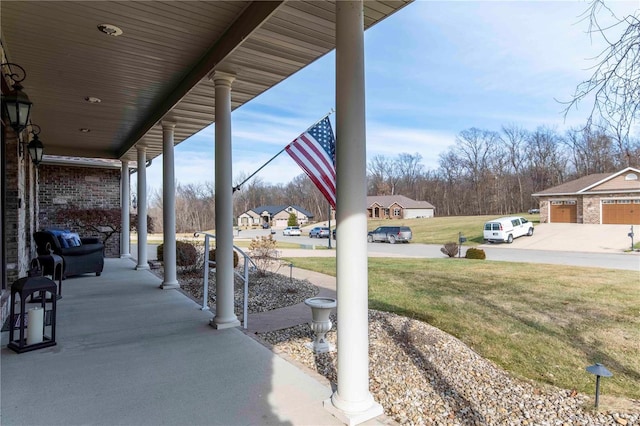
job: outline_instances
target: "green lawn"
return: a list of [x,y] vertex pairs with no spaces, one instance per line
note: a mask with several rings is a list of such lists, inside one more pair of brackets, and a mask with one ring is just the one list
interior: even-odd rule
[[[590,394],[594,392],[594,377],[584,371],[585,367],[596,362],[602,363],[615,375],[603,381],[603,394],[640,399],[640,284],[637,272],[552,265],[514,263],[457,259],[405,259],[369,258],[369,308],[392,312],[427,322],[457,337],[482,355],[518,376]],[[294,263],[298,267],[335,275],[335,258],[295,258]]]

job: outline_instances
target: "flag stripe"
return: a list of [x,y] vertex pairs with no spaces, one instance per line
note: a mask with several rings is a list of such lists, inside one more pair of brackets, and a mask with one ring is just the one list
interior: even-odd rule
[[335,203],[335,180],[330,179],[323,171],[323,170],[316,167],[317,162],[309,161],[304,152],[300,152],[295,145],[287,150],[289,154],[307,174],[318,188],[325,196],[329,201]]
[[325,118],[310,128],[288,145],[285,149],[294,161],[302,168],[312,181],[334,208],[336,203],[336,181],[335,158],[335,140],[328,117]]
[[298,140],[302,140],[317,156],[322,162],[324,166],[331,176],[335,179],[335,168],[333,164],[333,159],[331,159],[321,146],[319,146],[305,135],[301,135]]
[[[308,169],[314,170],[319,177],[330,186],[333,191],[335,191],[335,171],[332,167],[327,165],[326,158],[314,155],[317,151],[317,147],[310,145],[308,150],[300,150],[300,144],[294,144],[295,147],[299,149],[301,155],[298,155],[298,159],[304,161]],[[319,158],[320,162],[317,161]]]

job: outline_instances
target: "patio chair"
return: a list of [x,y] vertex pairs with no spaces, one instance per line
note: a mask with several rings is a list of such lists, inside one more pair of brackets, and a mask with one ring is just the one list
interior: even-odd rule
[[48,255],[51,251],[63,258],[63,278],[88,273],[94,273],[99,277],[104,267],[104,244],[99,241],[99,238],[92,237],[86,238],[78,238],[77,245],[64,247],[65,240],[56,235],[62,231],[50,230],[42,230],[34,233],[34,239],[36,243],[38,255]]

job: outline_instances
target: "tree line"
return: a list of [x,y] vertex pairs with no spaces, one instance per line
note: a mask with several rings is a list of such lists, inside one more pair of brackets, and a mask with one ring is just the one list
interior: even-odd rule
[[[400,153],[394,157],[376,155],[367,164],[368,195],[403,195],[413,199],[427,201],[436,206],[436,216],[478,215],[500,215],[522,212],[539,205],[532,194],[574,179],[594,173],[611,173],[628,166],[640,167],[640,140],[595,126],[569,130],[564,135],[552,128],[542,126],[531,132],[517,125],[507,125],[497,131],[475,128],[464,129],[455,137],[455,143],[438,156],[438,167],[429,170],[422,163],[422,156],[418,153]],[[234,193],[233,202],[234,218],[248,210],[263,205],[297,205],[310,211],[318,221],[327,219],[329,212],[328,203],[305,174],[301,174],[286,184],[269,184],[258,176],[250,180]],[[213,229],[215,225],[215,190],[212,182],[197,184],[176,184],[176,232]],[[149,205],[149,212],[157,229],[162,228],[162,191],[152,192]],[[246,179],[246,173],[234,178],[234,186]]]

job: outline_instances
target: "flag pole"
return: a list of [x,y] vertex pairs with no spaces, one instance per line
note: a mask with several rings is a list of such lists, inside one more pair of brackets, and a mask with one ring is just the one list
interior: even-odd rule
[[[285,151],[286,147],[277,153],[270,159],[260,167],[253,173],[239,184],[232,188],[232,192],[234,193],[239,190],[243,184],[244,184],[254,176],[273,160]],[[309,126],[302,134],[303,134],[336,111],[332,107],[330,112],[325,115],[320,119],[316,121],[313,125]]]
[[254,176],[261,170],[278,156],[285,151],[286,148],[284,148],[276,154],[259,168],[253,173],[238,185],[233,187],[233,192],[235,192],[238,190],[240,190],[241,186],[249,180]]

